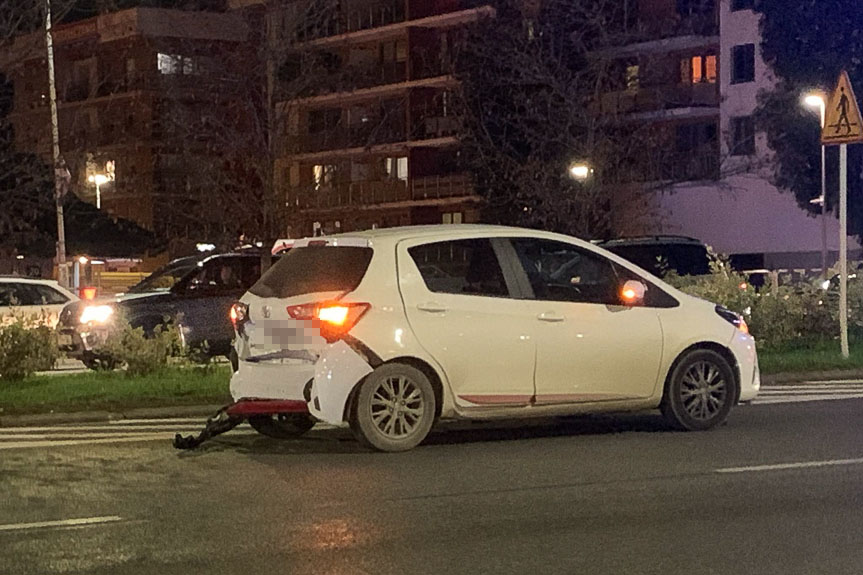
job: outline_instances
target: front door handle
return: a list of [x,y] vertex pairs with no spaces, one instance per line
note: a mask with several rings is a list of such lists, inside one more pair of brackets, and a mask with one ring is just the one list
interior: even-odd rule
[[432,313],[443,313],[447,311],[447,308],[435,302],[428,302],[422,304],[416,305],[418,310],[427,312]]
[[565,317],[554,312],[545,312],[538,315],[537,319],[544,322],[557,323],[565,321]]

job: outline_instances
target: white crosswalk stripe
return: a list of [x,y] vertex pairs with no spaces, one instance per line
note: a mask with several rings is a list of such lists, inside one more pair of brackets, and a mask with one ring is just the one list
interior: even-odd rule
[[[78,445],[124,443],[159,441],[169,442],[177,432],[186,435],[195,435],[203,429],[206,417],[195,418],[119,420],[102,423],[0,428],[0,450],[25,449]],[[253,435],[255,431],[245,425],[229,432],[233,435]]]
[[850,381],[833,381],[807,382],[796,384],[768,386],[762,387],[757,398],[751,403],[761,405],[836,400],[859,399],[863,398],[863,381],[858,380]]

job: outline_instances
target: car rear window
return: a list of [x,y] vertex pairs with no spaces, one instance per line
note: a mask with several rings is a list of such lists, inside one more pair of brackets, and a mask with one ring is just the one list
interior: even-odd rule
[[295,247],[285,255],[262,276],[249,290],[253,294],[260,297],[271,297],[286,298],[310,293],[336,291],[354,291],[366,273],[374,251],[368,247],[328,246]]
[[655,244],[651,245],[631,245],[609,246],[606,249],[656,275],[661,276],[668,271],[673,271],[680,275],[704,275],[709,273],[710,257],[705,247],[695,244],[668,244],[664,245]]

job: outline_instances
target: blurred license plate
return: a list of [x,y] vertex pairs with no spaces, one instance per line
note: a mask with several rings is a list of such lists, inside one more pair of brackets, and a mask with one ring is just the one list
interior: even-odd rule
[[67,334],[58,334],[58,345],[65,346],[72,345],[73,341],[71,335]]

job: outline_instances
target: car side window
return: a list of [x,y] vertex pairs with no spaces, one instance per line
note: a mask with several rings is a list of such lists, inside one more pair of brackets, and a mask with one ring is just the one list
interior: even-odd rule
[[58,291],[49,286],[41,285],[31,285],[27,287],[35,293],[35,298],[38,302],[38,305],[60,305],[68,302],[68,298]]
[[619,279],[611,262],[603,257],[573,245],[555,241],[532,238],[513,238],[511,242],[534,293],[534,298],[539,300],[618,305],[622,304],[619,294]]
[[240,282],[243,289],[247,290],[259,280],[261,276],[261,257],[244,257],[240,259],[241,265],[241,269]]
[[235,258],[215,258],[206,262],[200,270],[187,285],[188,292],[193,293],[211,295],[230,294],[242,289],[240,262]]
[[412,247],[407,250],[418,268],[429,291],[437,293],[499,297],[511,297],[509,292],[500,263],[489,239],[469,239],[431,243]]
[[32,286],[17,283],[0,284],[0,305],[11,306],[32,306],[41,304],[34,290],[28,289]]

